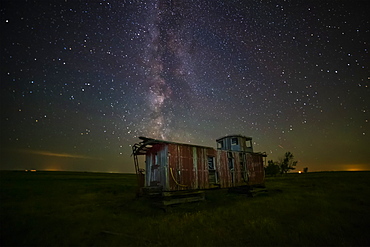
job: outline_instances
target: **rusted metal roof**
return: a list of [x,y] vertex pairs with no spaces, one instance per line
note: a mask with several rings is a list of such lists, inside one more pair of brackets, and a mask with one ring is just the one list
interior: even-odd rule
[[141,142],[136,144],[132,147],[133,151],[132,155],[143,155],[155,144],[169,144],[184,145],[197,147],[208,148],[213,148],[211,147],[210,147],[198,145],[184,143],[180,143],[176,142],[168,141],[157,139],[149,138],[140,136],[139,139],[142,140]]
[[246,138],[246,140],[252,140],[252,137],[250,137],[238,134],[234,134],[236,135],[229,135],[221,137],[217,139],[216,140],[217,143],[219,141],[226,138],[239,137]]

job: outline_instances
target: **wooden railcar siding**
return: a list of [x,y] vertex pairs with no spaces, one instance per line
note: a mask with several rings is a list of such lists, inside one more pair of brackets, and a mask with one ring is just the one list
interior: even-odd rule
[[169,152],[169,169],[173,169],[169,173],[168,179],[170,180],[169,186],[170,190],[176,190],[199,189],[205,189],[209,188],[208,177],[208,163],[207,156],[211,156],[214,157],[215,153],[212,149],[194,146],[186,145],[167,144]]
[[264,170],[263,166],[260,165],[263,164],[263,158],[261,155],[255,154],[247,154],[247,163],[248,171],[249,183],[250,185],[254,185],[263,183],[264,179]]

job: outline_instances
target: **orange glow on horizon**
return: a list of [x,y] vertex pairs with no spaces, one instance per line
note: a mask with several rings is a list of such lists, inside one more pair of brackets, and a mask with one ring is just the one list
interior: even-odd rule
[[63,171],[61,169],[55,168],[46,168],[42,170],[46,171]]
[[356,168],[350,168],[346,169],[346,171],[366,171],[364,169]]
[[342,165],[342,170],[347,171],[369,171],[370,169],[370,165],[364,164],[344,164],[346,165]]

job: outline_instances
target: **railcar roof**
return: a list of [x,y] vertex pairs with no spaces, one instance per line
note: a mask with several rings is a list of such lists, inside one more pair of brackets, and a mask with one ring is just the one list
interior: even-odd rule
[[214,149],[213,147],[197,145],[186,143],[182,143],[169,141],[157,139],[149,138],[140,136],[139,139],[142,140],[142,141],[134,145],[132,149],[133,149],[133,155],[143,155],[155,144],[169,144],[184,145],[188,146],[205,148]]
[[252,140],[252,137],[250,137],[238,134],[233,134],[235,135],[229,135],[222,137],[221,137],[217,139],[216,140],[217,143],[218,141],[226,138],[239,137],[246,138],[246,140]]

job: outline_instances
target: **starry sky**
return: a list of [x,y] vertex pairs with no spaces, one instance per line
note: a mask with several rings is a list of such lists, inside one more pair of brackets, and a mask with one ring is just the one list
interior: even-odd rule
[[268,159],[276,160],[289,150],[298,161],[297,170],[308,167],[309,171],[346,170],[370,170],[370,75],[369,44],[370,40],[369,1],[330,1],[172,0],[51,0],[45,1],[1,0],[0,14],[1,22],[1,128],[0,169],[31,169],[116,172],[135,172],[130,147],[139,140],[138,136],[216,147],[216,139],[228,134],[240,134],[253,137],[255,151],[268,153]]

